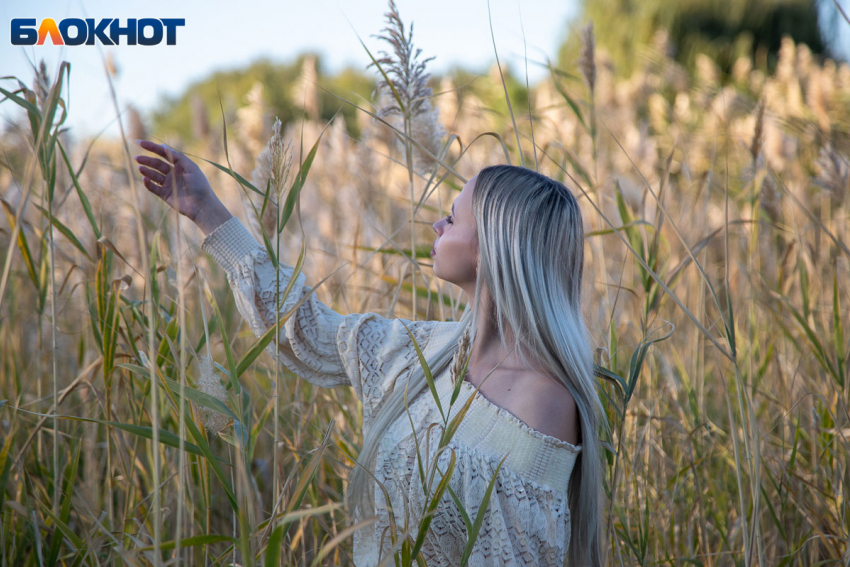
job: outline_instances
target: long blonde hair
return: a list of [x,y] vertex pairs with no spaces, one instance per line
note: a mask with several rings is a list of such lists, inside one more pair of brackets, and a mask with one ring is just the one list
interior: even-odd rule
[[[464,330],[469,328],[471,342],[475,340],[479,308],[492,309],[503,347],[509,351],[516,346],[522,360],[527,363],[526,353],[530,353],[538,365],[560,380],[575,400],[580,421],[582,446],[568,484],[571,525],[568,559],[570,565],[601,566],[605,559],[603,467],[599,431],[607,422],[595,387],[592,347],[581,309],[584,256],[584,234],[581,213],[574,195],[562,184],[527,168],[505,165],[485,167],[479,172],[473,192],[472,205],[479,242],[478,273],[472,307],[464,310],[456,336],[426,361],[433,375],[438,376],[452,360]],[[395,388],[380,407],[364,434],[364,443],[356,465],[350,474],[345,503],[349,511],[362,517],[374,514],[374,485],[371,479],[378,445],[390,426],[405,413],[404,388]],[[408,404],[428,387],[422,365],[415,365],[407,383]],[[511,329],[515,345],[506,345],[505,325]],[[485,287],[489,298],[487,307],[480,304]]]

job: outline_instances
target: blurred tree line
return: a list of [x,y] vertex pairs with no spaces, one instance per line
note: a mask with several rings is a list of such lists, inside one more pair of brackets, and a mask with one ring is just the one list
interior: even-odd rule
[[573,22],[567,39],[559,50],[558,63],[565,67],[570,67],[578,56],[579,46],[577,28],[587,20],[592,19],[598,44],[605,46],[613,61],[617,74],[628,76],[638,63],[642,55],[639,46],[651,43],[657,30],[667,29],[669,43],[673,50],[670,55],[686,68],[693,71],[696,55],[701,53],[709,56],[727,76],[738,57],[749,56],[768,73],[773,71],[783,36],[789,36],[796,44],[805,43],[814,54],[840,58],[832,47],[842,26],[850,26],[838,12],[832,0],[582,0],[582,17]]
[[[377,82],[377,71],[347,67],[335,75],[324,74],[321,55],[307,53],[299,55],[291,64],[261,59],[244,68],[217,72],[191,85],[178,97],[163,99],[151,117],[153,132],[159,136],[177,135],[184,141],[204,139],[210,132],[198,132],[201,123],[221,134],[222,112],[229,127],[235,122],[237,108],[244,104],[255,84],[263,84],[262,94],[264,103],[270,115],[279,117],[284,126],[295,120],[308,119],[325,121],[330,119],[339,111],[344,119],[347,132],[355,138],[360,138],[362,116],[358,117],[359,110],[342,99],[374,112],[372,96]],[[488,78],[460,67],[453,67],[444,75],[431,75],[431,81],[437,104],[443,91],[440,87],[443,77],[451,78],[451,84],[460,89],[459,96],[466,92],[474,93],[495,113],[507,115],[508,109],[495,63],[490,70],[492,76]],[[515,77],[503,66],[506,85],[512,104],[517,108],[525,108],[529,101],[524,77]],[[302,98],[308,100],[316,98],[318,102],[317,108],[306,108],[301,102]],[[311,68],[313,61],[315,66],[311,72],[304,73]],[[310,87],[313,82],[319,87]]]
[[[270,112],[285,124],[314,112],[322,119],[328,120],[341,108],[348,132],[359,133],[355,109],[326,91],[330,91],[361,105],[368,99],[374,86],[374,80],[361,71],[349,68],[333,76],[328,76],[322,73],[320,57],[309,53],[299,55],[293,63],[281,63],[261,58],[245,68],[217,72],[191,85],[178,97],[164,99],[151,117],[154,129],[159,135],[178,135],[185,140],[197,138],[200,133],[193,131],[202,120],[198,120],[198,113],[207,114],[211,123],[221,125],[223,111],[228,125],[232,122],[235,108],[241,105],[256,82],[263,84],[263,95]],[[300,95],[294,90],[304,86],[300,80],[305,62],[309,58],[314,58],[316,70],[315,82],[322,88],[317,88],[318,109],[304,109],[296,103]]]
[[[788,35],[797,43],[805,43],[814,54],[839,59],[833,46],[841,25],[849,26],[831,0],[583,0],[579,16],[568,25],[565,41],[558,50],[557,65],[564,70],[574,70],[580,46],[578,30],[589,19],[593,20],[597,44],[604,47],[610,55],[616,75],[629,76],[644,54],[639,46],[650,44],[659,28],[667,31],[667,42],[673,52],[669,54],[687,69],[693,70],[696,55],[702,53],[712,58],[726,77],[739,56],[750,56],[760,68],[772,73],[783,35]],[[341,108],[348,132],[356,138],[361,134],[356,109],[329,92],[369,109],[376,76],[363,69],[347,68],[335,75],[323,74],[321,56],[306,53],[289,64],[260,59],[246,68],[217,72],[187,88],[181,96],[163,100],[151,118],[153,129],[159,136],[178,135],[184,140],[197,139],[198,112],[206,112],[209,122],[220,125],[222,108],[229,125],[234,112],[257,82],[262,83],[264,100],[272,114],[278,116],[285,125],[295,119],[308,118],[328,120]],[[508,112],[498,76],[494,85],[475,79],[478,75],[456,67],[447,73],[456,87],[471,90],[495,112]],[[302,75],[306,58],[315,59],[315,77],[308,77],[317,84],[318,108],[304,108],[298,104],[296,88],[304,88]],[[524,79],[505,72],[505,78],[514,108],[523,108],[529,99]],[[440,76],[431,76],[435,95],[439,95]]]

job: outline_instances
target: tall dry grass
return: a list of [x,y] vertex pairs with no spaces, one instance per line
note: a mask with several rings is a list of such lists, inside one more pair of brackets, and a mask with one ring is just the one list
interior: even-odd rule
[[[611,425],[606,447],[612,565],[818,565],[848,562],[848,385],[848,184],[850,67],[830,61],[818,63],[805,46],[784,42],[775,74],[743,57],[725,85],[712,61],[702,57],[693,76],[672,61],[663,31],[643,50],[645,64],[630,77],[618,78],[588,27],[578,70],[550,68],[550,78],[529,90],[528,114],[506,104],[504,72],[499,66],[470,85],[455,85],[447,76],[428,94],[424,67],[412,67],[412,42],[392,5],[389,53],[370,58],[385,86],[371,106],[339,92],[340,103],[360,106],[364,135],[354,140],[339,117],[324,125],[313,110],[301,122],[275,127],[258,85],[236,113],[216,122],[198,110],[197,139],[181,148],[201,161],[223,201],[247,222],[272,255],[304,272],[323,301],[341,312],[375,311],[389,317],[458,319],[465,302],[458,289],[435,278],[429,262],[433,222],[442,216],[465,181],[486,164],[524,163],[568,184],[584,207],[588,245],[586,315],[596,338],[599,385]],[[3,103],[20,105],[23,118],[2,136],[0,187],[6,224],[0,227],[0,388],[3,440],[0,455],[0,565],[210,564],[351,564],[351,532],[341,504],[345,480],[362,441],[358,402],[348,389],[322,390],[293,375],[261,350],[275,340],[274,328],[259,341],[242,324],[220,270],[199,253],[200,233],[145,195],[134,196],[128,141],[72,142],[63,131],[65,65],[51,79],[43,66],[29,82],[3,81]],[[398,536],[399,561],[411,565],[424,524]],[[314,65],[293,95],[304,109],[317,109]],[[421,105],[392,93],[404,81],[420,89]],[[251,176],[264,149],[267,168]]]

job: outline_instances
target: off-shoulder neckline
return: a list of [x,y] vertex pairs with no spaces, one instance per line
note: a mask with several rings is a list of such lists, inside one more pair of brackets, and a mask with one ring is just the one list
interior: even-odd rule
[[574,445],[568,442],[542,432],[532,427],[504,408],[495,404],[480,392],[475,385],[466,380],[462,380],[462,386],[468,389],[474,397],[473,403],[477,402],[482,406],[493,412],[517,426],[532,436],[540,439],[547,443],[559,448],[578,454],[582,448],[582,444]]

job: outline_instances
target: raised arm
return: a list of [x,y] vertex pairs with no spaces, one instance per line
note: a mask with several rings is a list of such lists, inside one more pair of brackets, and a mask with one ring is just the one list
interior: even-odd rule
[[[405,325],[425,352],[434,329],[453,323],[436,321],[412,321],[405,319],[387,319],[373,312],[342,315],[320,301],[310,287],[305,285],[305,275],[299,274],[278,312],[281,316],[292,309],[304,296],[308,297],[290,318],[281,324],[278,352],[273,342],[268,348],[289,370],[315,384],[326,388],[351,384],[364,407],[364,418],[368,420],[373,411],[392,387],[392,381],[420,363]],[[266,250],[248,231],[238,218],[231,217],[206,237],[201,247],[225,270],[238,309],[255,335],[259,337],[276,323],[276,289],[284,291],[291,280],[295,268],[281,262],[277,271]]]
[[[300,273],[279,311],[280,315],[286,312],[305,296],[310,295],[293,316],[281,324],[279,339],[280,349],[276,353],[274,341],[267,349],[290,370],[314,384],[325,387],[351,385],[364,406],[364,416],[371,413],[392,386],[392,381],[419,362],[405,326],[409,328],[423,349],[434,330],[441,325],[452,324],[436,321],[411,321],[404,319],[387,319],[375,313],[340,314],[321,302]],[[147,188],[196,223],[206,236],[202,246],[225,271],[238,309],[258,338],[277,322],[275,308],[278,288],[283,293],[289,283],[295,268],[281,262],[277,271],[265,249],[223,205],[214,193],[197,165],[180,152],[151,142],[140,141],[142,147],[155,153],[163,159],[141,156],[136,157]],[[179,199],[174,198],[175,179],[178,184]]]
[[[294,307],[303,297],[308,296],[306,300],[290,318],[281,322],[278,356],[284,365],[298,375],[319,386],[334,387],[350,383],[347,369],[340,352],[340,341],[345,339],[346,331],[358,314],[350,316],[346,326],[346,317],[323,304],[305,283],[305,275],[299,274],[277,312],[275,306],[280,299],[277,290],[282,294],[290,283],[294,270],[292,266],[281,263],[277,271],[265,249],[236,217],[231,217],[210,233],[202,243],[202,248],[224,269],[238,309],[254,334],[259,337],[278,322],[276,313],[283,315]],[[268,350],[275,355],[275,344],[271,343]]]

